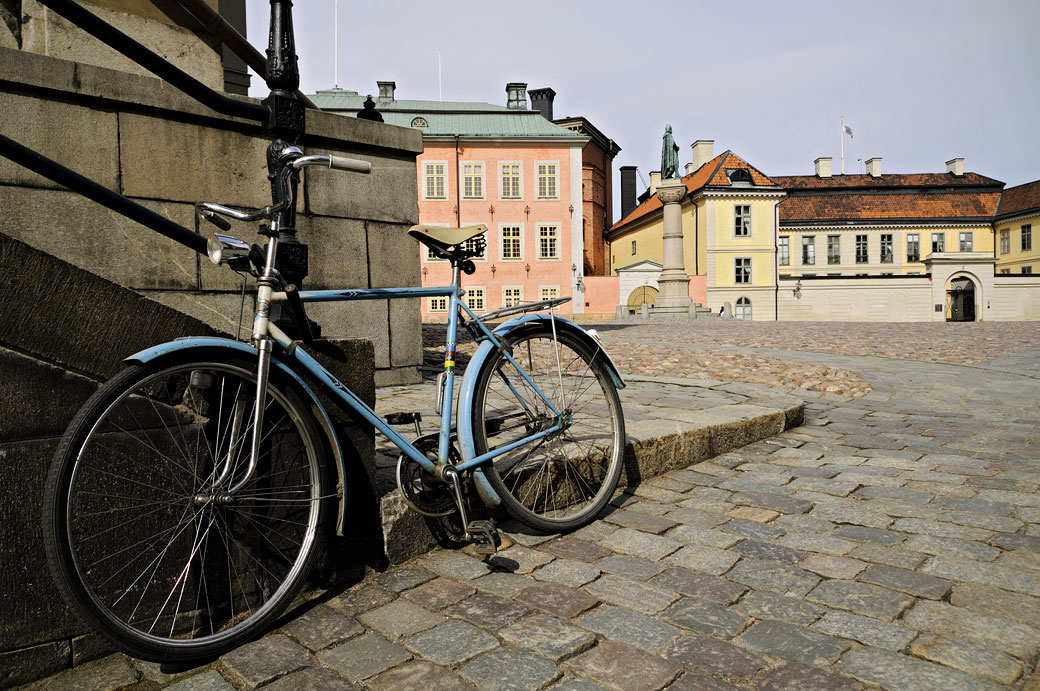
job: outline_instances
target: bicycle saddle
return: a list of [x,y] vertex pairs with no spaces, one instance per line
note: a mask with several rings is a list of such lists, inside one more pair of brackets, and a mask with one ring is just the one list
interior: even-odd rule
[[409,234],[421,242],[435,249],[446,253],[449,247],[461,245],[467,241],[486,232],[488,227],[484,224],[478,224],[459,228],[454,228],[426,225],[414,225],[409,230]]

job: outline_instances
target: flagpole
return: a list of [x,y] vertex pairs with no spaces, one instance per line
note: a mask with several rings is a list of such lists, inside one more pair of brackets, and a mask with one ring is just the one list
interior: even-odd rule
[[334,88],[338,88],[338,68],[339,64],[338,61],[338,0],[335,0],[334,5]]
[[840,128],[841,150],[841,174],[844,175],[845,174],[844,163],[844,140],[845,128],[843,118],[841,115]]

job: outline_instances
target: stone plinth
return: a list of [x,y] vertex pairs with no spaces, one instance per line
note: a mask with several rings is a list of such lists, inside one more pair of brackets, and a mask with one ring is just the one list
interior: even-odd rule
[[689,306],[691,302],[689,295],[689,277],[685,270],[683,258],[683,233],[681,215],[681,202],[686,194],[686,185],[679,179],[662,180],[657,189],[657,195],[664,205],[663,214],[663,269],[658,280],[660,292],[655,305],[664,307],[681,306]]

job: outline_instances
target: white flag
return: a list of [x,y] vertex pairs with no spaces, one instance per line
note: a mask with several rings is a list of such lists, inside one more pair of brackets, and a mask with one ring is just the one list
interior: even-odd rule
[[853,133],[849,125],[842,123],[843,132],[849,134],[850,138],[854,138]]

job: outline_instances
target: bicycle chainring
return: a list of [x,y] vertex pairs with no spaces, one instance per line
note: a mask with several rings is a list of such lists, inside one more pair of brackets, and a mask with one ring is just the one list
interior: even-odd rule
[[[401,454],[398,459],[396,474],[397,485],[405,502],[414,510],[422,515],[430,517],[440,517],[449,515],[458,511],[451,488],[405,454]],[[438,441],[438,435],[434,434],[422,437],[414,442],[416,448],[432,460],[436,460]],[[453,445],[449,447],[449,459],[451,463],[458,463],[462,458]]]

